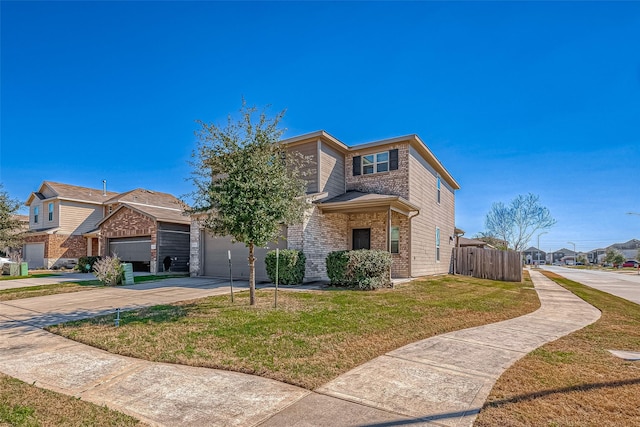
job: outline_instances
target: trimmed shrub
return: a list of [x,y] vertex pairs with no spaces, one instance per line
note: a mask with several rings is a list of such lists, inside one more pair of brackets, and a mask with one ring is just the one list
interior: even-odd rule
[[338,251],[329,253],[326,260],[327,273],[333,285],[340,286],[356,287],[363,290],[372,290],[391,286],[390,271],[392,260],[390,253],[382,250],[356,250],[354,251]]
[[99,256],[87,256],[83,257],[80,257],[77,264],[74,269],[84,273],[88,273],[92,271],[94,264],[102,258]]
[[[304,278],[306,257],[302,251],[285,249],[279,251],[278,274],[278,283],[284,285],[292,285],[301,284]],[[274,284],[276,279],[275,275],[276,271],[276,250],[268,252],[265,258],[266,269],[269,278]]]

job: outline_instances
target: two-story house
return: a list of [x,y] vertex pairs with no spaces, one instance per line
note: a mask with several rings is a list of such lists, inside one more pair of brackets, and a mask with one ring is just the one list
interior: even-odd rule
[[29,231],[26,236],[23,248],[23,259],[28,262],[30,268],[50,268],[56,266],[68,266],[75,265],[79,257],[87,255],[87,239],[82,235],[92,230],[103,217],[103,202],[118,193],[60,183],[44,181],[36,192],[31,193],[26,203],[30,210],[29,219]]
[[116,255],[122,260],[134,264],[134,270],[156,272],[168,269],[175,271],[188,271],[190,218],[183,215],[184,205],[172,195],[143,189],[120,193],[48,181],[44,181],[37,192],[32,193],[26,203],[30,210],[28,231],[23,248],[23,259],[28,262],[30,268],[52,268],[75,265],[81,256]]
[[[302,250],[307,258],[305,280],[327,279],[325,260],[328,253],[337,250],[362,249],[377,249],[389,251],[392,255],[392,276],[398,278],[448,273],[454,241],[455,191],[461,187],[417,135],[410,135],[349,147],[323,130],[283,140],[289,150],[299,151],[308,158],[307,196],[311,203],[302,223],[282,228],[286,240],[270,245]],[[200,228],[198,219],[194,217],[191,227],[192,232],[190,270],[192,275],[224,276],[229,274],[227,258],[229,249],[234,255],[234,276],[247,277],[246,250],[242,244],[232,242],[230,238],[211,236]],[[257,252],[256,275],[259,280],[266,280],[263,258],[264,252]]]

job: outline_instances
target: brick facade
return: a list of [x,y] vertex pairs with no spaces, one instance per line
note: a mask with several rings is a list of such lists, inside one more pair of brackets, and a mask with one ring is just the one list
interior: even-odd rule
[[151,255],[150,270],[152,274],[158,272],[157,257],[157,225],[155,220],[146,215],[128,208],[129,207],[123,207],[100,225],[101,234],[100,238],[101,256],[106,256],[108,248],[108,239],[127,237],[150,236],[151,240]]
[[44,268],[71,267],[76,265],[79,257],[86,256],[87,250],[87,240],[82,236],[77,235],[55,234],[40,234],[38,235],[25,236],[24,243],[44,243]]
[[[350,152],[346,156],[345,163],[346,191],[352,190],[382,194],[396,195],[409,200],[409,143],[402,143]],[[353,175],[353,157],[377,153],[398,148],[398,169],[390,171],[363,175]]]

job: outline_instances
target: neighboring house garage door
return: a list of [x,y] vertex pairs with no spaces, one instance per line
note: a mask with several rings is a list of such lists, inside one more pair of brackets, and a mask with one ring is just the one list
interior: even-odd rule
[[109,253],[112,255],[117,255],[122,262],[132,263],[135,271],[150,271],[151,251],[151,236],[140,236],[138,237],[131,237],[125,238],[109,239]]
[[[203,233],[204,235],[201,241],[204,242],[203,253],[203,273],[205,276],[224,277],[229,277],[229,272],[228,251],[231,249],[233,279],[248,280],[249,276],[248,257],[248,249],[243,243],[231,243],[230,237],[220,237],[212,236],[207,233]],[[266,271],[264,260],[266,254],[269,250],[273,250],[277,247],[285,250],[287,242],[281,239],[277,245],[273,243],[269,245],[269,249],[263,248],[255,248],[255,254],[256,282],[264,282],[269,281]]]
[[33,269],[40,268],[44,267],[44,243],[30,243],[24,245],[23,256],[24,261],[28,263],[28,268]]

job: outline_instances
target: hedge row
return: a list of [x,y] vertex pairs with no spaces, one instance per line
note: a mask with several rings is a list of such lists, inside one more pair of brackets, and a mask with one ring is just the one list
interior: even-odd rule
[[[278,283],[284,285],[294,285],[301,284],[304,278],[306,257],[302,251],[285,249],[279,251],[278,264]],[[266,254],[265,261],[267,274],[271,282],[275,283],[276,279],[276,251],[271,251]]]

